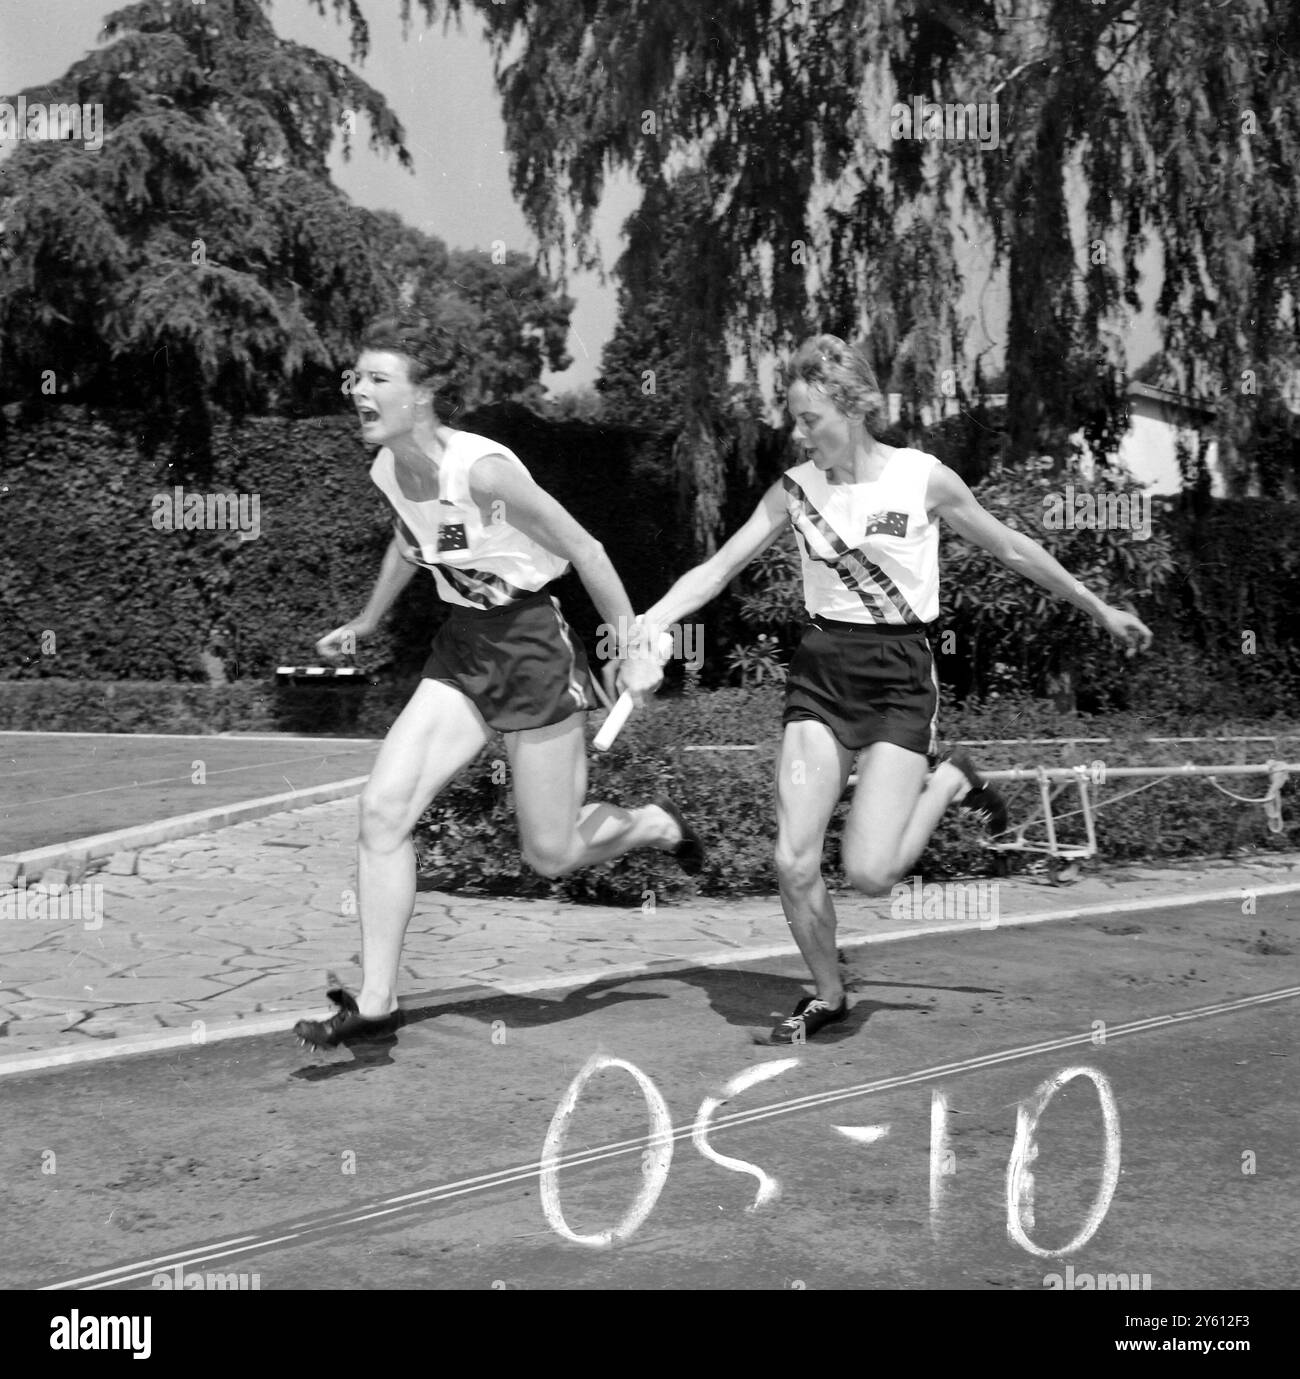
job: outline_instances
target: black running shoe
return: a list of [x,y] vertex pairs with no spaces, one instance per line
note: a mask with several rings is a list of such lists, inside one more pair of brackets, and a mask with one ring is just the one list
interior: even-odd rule
[[295,1024],[294,1033],[302,1045],[317,1048],[330,1048],[386,1038],[404,1025],[406,1017],[400,1007],[384,1017],[370,1018],[360,1015],[354,996],[340,987],[327,991],[327,998],[339,1008],[326,1021],[300,1020]]
[[949,749],[938,758],[939,762],[948,761],[959,769],[969,782],[970,788],[960,802],[961,807],[972,812],[984,824],[988,834],[997,835],[1007,831],[1008,813],[1005,799],[995,787],[985,781],[977,772],[968,752],[963,747]]
[[801,1044],[828,1024],[839,1022],[846,1018],[848,1012],[847,997],[843,998],[838,1008],[832,1008],[826,1001],[816,997],[802,997],[796,1005],[794,1013],[774,1027],[770,1041],[775,1044]]
[[682,840],[671,850],[671,854],[687,874],[696,875],[702,871],[705,859],[705,850],[700,836],[685,820],[678,810],[666,796],[658,796],[652,802],[670,817],[682,833]]

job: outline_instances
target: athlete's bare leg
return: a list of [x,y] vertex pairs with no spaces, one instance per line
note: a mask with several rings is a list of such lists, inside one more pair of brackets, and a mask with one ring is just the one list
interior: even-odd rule
[[947,807],[969,786],[961,771],[945,761],[926,779],[926,756],[891,743],[875,743],[861,754],[854,796],[844,831],[842,849],[846,876],[852,885],[870,896],[886,894],[917,860]]
[[838,1008],[844,995],[838,967],[835,911],[821,871],[825,832],[851,770],[854,754],[837,740],[828,726],[816,721],[798,721],[785,726],[777,767],[777,839],[775,860],[783,909],[789,926],[814,979],[819,997]]
[[490,730],[468,697],[449,685],[426,678],[389,731],[361,797],[358,852],[359,904],[362,932],[363,984],[357,1000],[360,1014],[374,1019],[397,1009],[397,975],[403,940],[415,902],[416,861],[411,832],[423,811],[454,775],[477,756],[490,738]]
[[505,734],[524,861],[545,877],[554,877],[617,857],[636,848],[670,849],[682,840],[681,832],[668,814],[654,804],[631,810],[604,803],[585,803],[587,768],[583,713],[578,713],[555,725]]

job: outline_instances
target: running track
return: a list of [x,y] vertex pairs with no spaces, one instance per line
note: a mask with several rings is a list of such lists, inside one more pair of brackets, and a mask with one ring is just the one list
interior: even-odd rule
[[[10,1226],[0,1285],[150,1289],[159,1269],[256,1273],[259,1288],[765,1288],[961,1288],[1042,1291],[1054,1272],[1150,1275],[1150,1289],[1294,1289],[1300,1280],[1293,1244],[1300,1230],[1300,1128],[1293,1063],[1300,1040],[1300,897],[1285,895],[1246,919],[1232,902],[897,943],[851,954],[856,1004],[846,1025],[804,1049],[774,1049],[757,1041],[800,989],[801,964],[784,959],[611,980],[568,992],[521,995],[415,1010],[395,1042],[365,1054],[309,1055],[282,1035],[13,1079],[5,1088],[13,1127],[0,1160],[0,1201]],[[1008,1237],[1007,1182],[1020,1109],[1056,1077],[1083,1066],[1105,1079],[1118,1111],[1114,1193],[1087,1242],[1065,1257],[1043,1257]],[[1083,1075],[1059,1086],[1039,1120],[1029,1241],[1058,1250],[1080,1232],[1100,1191],[1107,1144],[1098,1089]],[[556,1154],[555,1198],[572,1233],[596,1236],[626,1222],[638,1194],[659,1187],[637,1225],[603,1248],[566,1240],[541,1203],[543,1146],[567,1087],[595,1053],[630,1061],[662,1097],[670,1128],[653,1143],[646,1095],[630,1073],[612,1067],[590,1077]],[[798,1060],[714,1110],[712,1151],[762,1169],[779,1191],[753,1211],[759,1178],[709,1160],[691,1141],[699,1108],[746,1068]],[[44,1152],[57,1154],[57,1176],[36,1171]],[[672,1139],[666,1172],[652,1153]]]
[[243,802],[367,776],[379,747],[378,741],[310,738],[0,732],[0,856]]

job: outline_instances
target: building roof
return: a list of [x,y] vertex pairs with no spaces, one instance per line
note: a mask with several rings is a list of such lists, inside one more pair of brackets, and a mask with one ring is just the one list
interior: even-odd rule
[[1211,403],[1179,392],[1175,390],[1135,381],[1131,381],[1127,388],[1127,395],[1131,398],[1139,398],[1162,403],[1168,406],[1213,416],[1216,409]]

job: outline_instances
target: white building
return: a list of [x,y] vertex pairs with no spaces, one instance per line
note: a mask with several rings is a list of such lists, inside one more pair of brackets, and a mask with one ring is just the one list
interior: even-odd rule
[[[1186,397],[1172,390],[1143,383],[1133,382],[1127,387],[1130,413],[1129,425],[1119,444],[1117,461],[1139,483],[1153,495],[1177,495],[1183,487],[1178,455],[1178,442],[1183,441],[1193,457],[1197,452],[1202,432],[1213,423],[1214,410],[1211,406]],[[1218,463],[1218,443],[1211,438],[1206,457],[1206,463],[1210,476],[1212,497],[1223,497],[1227,491]],[[1079,435],[1075,440],[1084,456],[1080,469],[1089,477],[1094,466]]]
[[[1183,487],[1178,457],[1178,442],[1184,441],[1192,455],[1196,455],[1202,432],[1213,423],[1214,408],[1168,389],[1132,381],[1128,387],[1130,423],[1119,444],[1117,458],[1120,465],[1153,496],[1177,495]],[[922,423],[928,427],[942,416],[956,416],[961,408],[957,398],[945,398],[921,408]],[[1219,468],[1217,442],[1211,438],[1206,458],[1213,497],[1223,497],[1227,491]],[[1079,432],[1071,439],[1081,453],[1080,472],[1090,479],[1095,463]],[[894,392],[888,396],[891,423],[897,423],[901,414],[901,394]],[[984,401],[992,409],[1006,406],[1006,394],[989,394]]]

